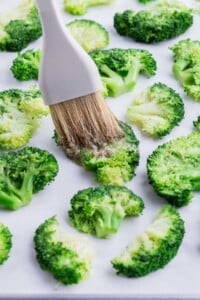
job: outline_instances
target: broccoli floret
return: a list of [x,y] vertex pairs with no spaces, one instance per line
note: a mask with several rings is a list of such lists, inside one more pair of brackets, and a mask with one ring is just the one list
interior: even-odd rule
[[77,236],[70,234],[64,230],[58,222],[55,216],[48,219],[36,229],[34,240],[35,244],[36,258],[39,264],[42,269],[49,272],[59,281],[66,285],[78,283],[80,281],[88,277],[90,270],[93,258],[93,251],[87,240]]
[[96,22],[92,20],[84,19],[77,19],[67,24],[67,26],[71,34],[82,47],[85,51],[89,52],[94,50],[99,49],[106,47],[109,43],[109,36],[108,32],[101,24]]
[[141,3],[144,3],[145,4],[151,1],[154,1],[152,0],[137,0]]
[[191,97],[200,102],[200,41],[193,41],[189,39],[186,39],[179,42],[170,48],[173,52],[174,60],[173,69],[173,73],[175,77],[180,83],[183,87],[186,93]]
[[4,263],[8,258],[10,253],[10,251],[12,247],[12,235],[8,227],[1,223],[0,224],[0,265]]
[[103,5],[107,5],[111,4],[114,0],[64,0],[64,7],[65,11],[71,13],[69,14],[78,15],[84,15],[87,11],[89,7]]
[[156,61],[149,52],[145,50],[135,49],[125,49],[113,48],[115,49],[101,50],[97,50],[90,53],[91,56],[98,68],[102,81],[104,88],[104,96],[118,97],[121,94],[131,91],[135,87],[138,77],[140,73],[145,74],[148,78],[154,75],[156,71]]
[[31,88],[30,90],[25,91],[18,89],[13,89],[7,90],[0,92],[0,149],[7,150],[15,149],[27,144],[30,139],[40,124],[40,119],[44,116],[48,115],[49,111],[48,107],[44,105],[41,94],[39,90],[35,88]]
[[31,49],[22,53],[18,53],[17,57],[14,59],[11,68],[11,70],[15,78],[20,81],[35,80],[33,79],[37,80],[38,78],[39,69],[41,54],[41,50],[35,50]]
[[193,196],[192,191],[200,190],[200,133],[197,131],[189,134],[189,135],[177,138],[157,147],[147,159],[147,169],[149,181],[152,185],[157,194],[166,199],[171,204],[180,207],[188,204]]
[[197,131],[200,131],[200,116],[198,116],[198,117],[194,122],[193,120],[193,125]]
[[29,204],[31,200],[33,195],[43,189],[48,184],[52,182],[57,174],[58,170],[58,164],[54,156],[47,151],[32,147],[26,147],[21,150],[1,153],[0,158],[0,207],[12,210],[16,210],[24,206]]
[[108,238],[112,234],[116,233],[121,223],[126,216],[137,216],[141,214],[144,207],[142,199],[134,194],[131,190],[123,186],[102,186],[94,188],[89,188],[79,191],[71,200],[71,205],[72,209],[69,211],[69,215],[71,223],[80,231],[87,233],[93,234],[100,238]]
[[124,137],[121,139],[116,141],[109,144],[102,145],[102,146],[93,150],[84,148],[80,152],[80,157],[81,163],[86,170],[90,170],[96,172],[96,179],[99,183],[104,184],[122,185],[126,182],[132,179],[135,174],[135,169],[138,164],[139,160],[138,141],[131,127],[124,123],[120,122],[120,126],[124,133]]
[[0,51],[20,51],[24,48],[31,42],[39,38],[42,34],[42,29],[37,8],[36,8],[34,0],[23,0],[17,10],[6,14],[1,16],[0,29]]
[[126,249],[122,255],[113,259],[112,262],[113,267],[117,270],[117,274],[121,274],[128,277],[139,277],[144,276],[163,267],[171,261],[176,255],[178,251],[184,236],[184,221],[180,217],[177,211],[173,207],[169,205],[164,205],[161,209],[154,221],[141,235],[134,239]]
[[142,93],[133,100],[133,105],[128,108],[127,115],[129,121],[141,128],[144,133],[155,138],[160,138],[171,132],[172,129],[183,119],[184,115],[184,105],[182,100],[180,96],[173,89],[162,83],[155,83],[142,92]]
[[116,30],[119,34],[123,36],[127,36],[137,41],[148,43],[154,43],[166,40],[180,35],[192,26],[193,22],[193,11],[180,1],[178,0],[161,0],[154,3],[149,7],[143,10],[136,12],[131,10],[127,10],[121,13],[116,13],[114,17],[114,26]]

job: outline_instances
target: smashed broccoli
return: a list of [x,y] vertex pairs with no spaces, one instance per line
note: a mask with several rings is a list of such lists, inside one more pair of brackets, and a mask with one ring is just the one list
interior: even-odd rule
[[154,221],[141,235],[134,239],[126,249],[122,255],[113,259],[112,262],[113,267],[117,270],[117,274],[121,274],[128,277],[139,277],[144,276],[163,267],[171,261],[176,255],[182,242],[184,235],[184,221],[180,217],[178,212],[173,207],[169,205],[164,205],[161,209]]
[[78,283],[80,281],[88,277],[90,270],[93,258],[93,252],[90,245],[89,246],[88,241],[74,235],[70,234],[64,230],[58,222],[55,216],[48,219],[37,228],[34,237],[36,256],[37,261],[42,269],[49,272],[59,281],[66,285]]
[[180,35],[192,26],[193,22],[193,13],[192,9],[188,8],[185,4],[178,0],[162,0],[154,2],[150,7],[143,10],[136,12],[131,10],[127,10],[121,13],[116,13],[114,17],[114,26],[116,30],[119,34],[123,36],[127,36],[137,41],[148,43],[154,43],[163,41]]
[[68,29],[72,35],[76,40],[82,47],[87,52],[106,47],[109,43],[109,36],[108,32],[101,24],[96,22],[92,20],[84,19],[77,19],[67,24]]
[[152,55],[148,51],[144,50],[136,49],[127,49],[113,48],[115,49],[101,50],[97,50],[90,53],[91,56],[97,66],[102,79],[104,96],[116,97],[124,93],[131,91],[135,87],[138,77],[140,73],[145,74],[148,78],[154,75],[156,71],[156,62]]
[[69,14],[78,15],[84,15],[87,11],[89,7],[102,5],[106,5],[110,4],[115,0],[64,0],[64,7],[65,11],[71,13]]
[[41,94],[39,90],[35,88],[30,88],[32,89],[26,91],[18,89],[13,89],[2,91],[0,93],[0,149],[5,150],[9,150],[18,148],[28,143],[28,142],[40,124],[41,117],[48,115],[49,111],[48,107],[44,105]]
[[152,185],[157,194],[166,199],[171,204],[177,207],[180,207],[188,204],[193,196],[192,191],[200,190],[200,133],[197,131],[189,134],[189,135],[177,138],[157,147],[147,159],[147,169],[149,181]]
[[2,153],[0,155],[0,207],[5,208],[11,210],[16,210],[24,206],[29,204],[31,200],[33,195],[43,189],[48,184],[52,182],[57,174],[58,170],[58,164],[54,156],[47,151],[32,147],[26,147],[20,150]]
[[36,8],[34,0],[23,0],[16,11],[10,12],[1,16],[0,25],[0,51],[20,51],[24,48],[31,42],[39,38],[42,34],[42,29],[37,8]]
[[35,80],[33,79],[37,80],[38,78],[40,61],[41,57],[41,50],[35,50],[31,49],[22,53],[18,53],[17,57],[14,59],[11,68],[11,70],[15,78],[20,81]]
[[162,83],[155,83],[142,92],[140,95],[135,98],[132,105],[128,108],[127,114],[128,120],[132,123],[137,125],[146,134],[155,138],[160,138],[169,133],[183,119],[184,115],[184,105],[182,100],[180,96],[173,89]]
[[170,48],[173,53],[174,62],[173,67],[173,73],[175,77],[180,83],[183,87],[186,93],[191,97],[200,102],[200,41],[197,40],[195,41],[188,39],[186,39],[179,42]]
[[120,225],[123,220],[125,216],[137,216],[141,214],[144,207],[142,199],[134,194],[131,190],[123,186],[102,186],[94,188],[89,188],[79,191],[71,200],[71,211],[69,211],[69,217],[72,224],[80,231],[87,233],[93,234],[100,238],[106,238],[113,234],[117,232]]
[[2,223],[0,223],[0,265],[2,264],[8,259],[10,251],[12,247],[12,235],[8,227],[6,226]]

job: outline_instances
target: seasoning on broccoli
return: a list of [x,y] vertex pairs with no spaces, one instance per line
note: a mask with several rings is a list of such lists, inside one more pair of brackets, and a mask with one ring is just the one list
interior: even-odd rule
[[26,147],[20,150],[2,153],[0,155],[0,207],[5,208],[11,210],[16,210],[30,203],[32,198],[34,194],[45,188],[46,185],[51,183],[55,178],[57,174],[58,170],[58,164],[54,156],[47,151],[38,148],[30,147]]
[[144,233],[134,239],[120,256],[113,259],[112,262],[113,267],[117,270],[117,274],[121,274],[127,277],[139,277],[144,276],[163,267],[167,264],[176,256],[183,239],[184,235],[184,222],[179,215],[179,213],[173,207],[169,205],[163,206],[153,222],[144,232]]
[[0,223],[0,265],[4,263],[9,257],[10,252],[12,247],[12,235],[8,227],[6,226],[2,223]]
[[13,60],[11,68],[11,70],[15,78],[20,81],[35,80],[39,79],[38,78],[39,69],[41,54],[41,50],[35,50],[31,49],[22,53],[18,53],[17,57]]
[[14,11],[12,11],[0,16],[1,21],[0,26],[0,51],[20,51],[24,48],[31,42],[39,38],[42,34],[42,29],[37,8],[36,8],[34,0],[22,0],[22,1],[18,8]]
[[87,240],[75,235],[70,234],[60,225],[55,216],[48,219],[37,228],[34,237],[36,256],[37,261],[42,269],[49,272],[53,275],[55,279],[61,282],[66,285],[78,283],[82,280],[86,279],[89,275],[93,258],[93,251]]
[[156,69],[156,62],[152,55],[148,51],[144,50],[136,49],[127,49],[113,48],[115,49],[101,50],[97,50],[90,53],[92,58],[96,64],[100,73],[103,85],[103,92],[104,96],[116,97],[122,94],[133,90],[137,82],[138,77],[140,73],[145,75],[148,77],[155,75]]
[[78,230],[83,232],[88,233],[95,235],[100,238],[107,238],[111,235],[117,232],[121,223],[126,216],[137,216],[141,214],[144,208],[144,204],[141,198],[135,195],[132,191],[127,188],[123,186],[102,186],[94,188],[89,188],[79,191],[71,200],[71,211],[69,211],[69,217],[71,222]]
[[188,204],[193,196],[192,192],[200,190],[200,133],[196,131],[186,136],[182,136],[157,147],[147,159],[147,169],[149,181],[152,185],[156,193],[167,200],[171,204],[177,207],[180,207]]
[[193,23],[193,10],[186,6],[182,1],[176,0],[161,0],[157,1],[147,8],[136,12],[131,10],[127,10],[121,13],[116,13],[114,17],[114,26],[116,30],[119,34],[123,36],[127,36],[137,41],[148,43],[154,43],[164,41],[180,35],[187,31],[191,27]]
[[101,24],[96,22],[92,20],[84,19],[77,19],[67,24],[68,29],[72,35],[76,40],[82,47],[87,52],[106,47],[109,43],[109,36],[108,32]]
[[170,48],[173,53],[174,62],[173,67],[173,73],[175,77],[180,83],[183,87],[187,95],[191,97],[196,101],[200,101],[200,41],[196,40],[185,39],[179,42]]
[[48,107],[44,105],[40,91],[34,87],[27,91],[18,89],[13,89],[2,91],[0,93],[0,149],[5,150],[9,150],[18,148],[27,144],[34,133],[40,124],[40,119],[44,116],[48,115],[49,111]]
[[103,5],[108,5],[112,3],[114,1],[112,0],[64,0],[64,7],[65,11],[71,13],[69,14],[78,15],[84,15],[87,11],[89,7]]
[[135,98],[132,105],[128,108],[127,115],[129,121],[134,124],[141,128],[144,134],[151,136],[155,138],[160,138],[170,133],[173,128],[183,119],[184,115],[184,105],[180,95],[176,93],[173,89],[162,83],[156,83],[146,89],[139,95]]

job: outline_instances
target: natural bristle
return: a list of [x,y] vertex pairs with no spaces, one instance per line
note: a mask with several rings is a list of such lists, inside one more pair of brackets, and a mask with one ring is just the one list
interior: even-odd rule
[[50,106],[51,115],[54,122],[55,127],[60,140],[63,146],[66,150],[71,148],[71,151],[79,149],[83,147],[91,147],[102,145],[105,143],[111,142],[116,139],[118,139],[123,136],[123,132],[120,128],[117,120],[103,98],[100,92],[96,92],[88,95],[56,104]]

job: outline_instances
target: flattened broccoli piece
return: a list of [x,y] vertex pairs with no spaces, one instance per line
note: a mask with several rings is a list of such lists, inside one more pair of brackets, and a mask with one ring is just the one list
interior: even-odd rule
[[39,68],[41,56],[41,50],[35,50],[31,49],[22,53],[18,53],[17,57],[14,59],[11,68],[11,70],[15,78],[20,81],[35,80],[33,79],[37,80],[38,78]]
[[80,157],[81,163],[86,170],[90,170],[96,172],[96,179],[100,184],[122,185],[126,182],[132,179],[135,174],[135,169],[138,164],[139,160],[138,141],[131,127],[124,123],[120,121],[120,126],[124,133],[124,137],[121,139],[109,144],[105,144],[105,145],[93,150],[84,148],[80,153]]
[[101,50],[97,50],[90,53],[91,56],[97,66],[102,80],[103,86],[103,90],[104,96],[116,97],[124,93],[131,91],[135,87],[139,74],[141,73],[149,77],[153,76],[156,71],[156,62],[152,55],[148,51],[144,50],[136,49],[127,49],[113,48],[115,49]]
[[176,256],[183,239],[184,235],[184,221],[180,217],[177,211],[173,207],[169,205],[164,205],[156,217],[153,223],[139,236],[131,242],[122,255],[113,259],[112,262],[113,267],[117,270],[117,274],[121,274],[127,277],[139,277],[144,276],[163,267],[167,264]]
[[20,51],[24,48],[31,42],[39,38],[42,34],[42,29],[37,8],[36,8],[34,0],[23,0],[16,11],[10,12],[6,14],[1,16],[0,27],[0,51]]
[[162,83],[155,83],[142,92],[141,94],[134,99],[133,104],[128,108],[127,115],[129,121],[141,128],[144,133],[155,138],[160,138],[170,133],[173,128],[183,119],[184,115],[184,105],[180,95],[176,93],[173,89]]
[[57,174],[58,170],[58,164],[54,156],[47,151],[32,147],[26,147],[22,149],[17,151],[1,153],[0,158],[0,207],[12,210],[16,210],[24,206],[29,204],[31,200],[33,195],[43,189],[48,184],[52,182]]
[[8,258],[10,253],[10,251],[12,247],[12,235],[8,227],[6,226],[2,223],[0,223],[0,265],[4,263]]
[[71,205],[72,209],[69,211],[69,215],[71,223],[80,231],[87,233],[93,234],[100,238],[106,238],[113,234],[117,232],[121,223],[126,216],[137,216],[141,214],[144,207],[144,204],[141,198],[135,195],[132,191],[127,188],[123,186],[102,186],[94,188],[89,188],[79,191],[71,200]]
[[167,200],[171,204],[177,207],[180,207],[188,204],[193,196],[192,191],[200,190],[200,133],[197,131],[185,136],[177,138],[157,147],[147,159],[147,169],[149,181],[152,185],[156,193]]
[[27,144],[30,139],[40,124],[40,119],[44,116],[48,115],[49,111],[48,107],[44,105],[41,94],[39,90],[35,88],[31,88],[30,90],[25,91],[18,89],[13,89],[7,90],[0,92],[0,149],[7,150],[16,149]]
[[103,5],[107,5],[111,4],[114,0],[64,0],[64,7],[65,11],[71,13],[69,14],[78,15],[84,15],[87,11],[89,7]]
[[161,0],[155,2],[149,7],[143,10],[136,12],[131,10],[127,10],[121,13],[116,13],[114,17],[114,26],[116,30],[119,34],[123,36],[127,36],[137,41],[148,43],[154,43],[163,41],[180,35],[187,31],[191,27],[193,23],[193,13],[192,9],[188,8],[185,4],[178,0]]
[[87,240],[67,233],[61,226],[58,222],[55,216],[48,219],[36,229],[34,237],[36,256],[37,261],[42,269],[49,272],[59,281],[66,285],[78,283],[80,281],[88,277],[92,262],[93,258],[93,252]]
[[96,22],[92,20],[84,19],[77,19],[67,24],[67,26],[71,34],[82,47],[85,51],[89,52],[94,50],[99,49],[106,47],[109,43],[109,36],[108,32],[101,24]]
[[170,48],[173,53],[174,62],[173,67],[173,73],[175,77],[180,83],[183,87],[187,95],[191,97],[196,101],[200,101],[200,41],[193,41],[189,39],[186,39],[179,42]]

